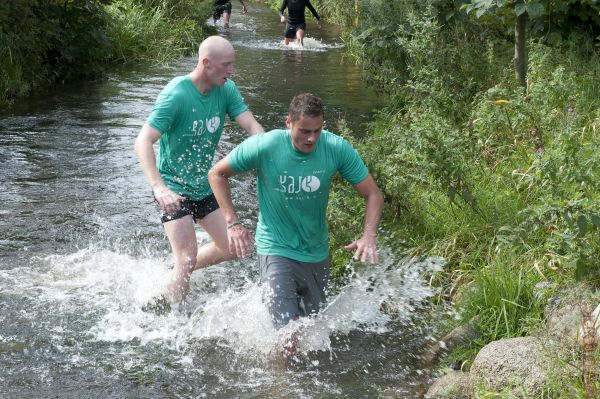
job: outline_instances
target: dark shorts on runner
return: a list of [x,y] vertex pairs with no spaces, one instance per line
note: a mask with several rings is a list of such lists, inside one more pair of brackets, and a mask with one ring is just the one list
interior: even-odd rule
[[192,215],[194,222],[202,219],[206,216],[219,208],[218,204],[213,194],[212,194],[200,200],[191,200],[187,199],[180,201],[180,209],[171,213],[167,213],[161,210],[161,222],[165,223],[170,221],[179,219],[188,215]]
[[232,4],[230,1],[223,5],[215,5],[213,9],[213,18],[215,21],[220,19],[221,18],[223,13],[226,12],[230,14],[231,14],[232,10]]
[[258,254],[258,258],[261,280],[268,285],[268,301],[269,311],[276,328],[281,328],[294,319],[315,314],[321,309],[326,302],[326,288],[330,273],[330,265],[329,258],[319,262],[313,263],[302,262],[281,256],[263,255]]
[[296,24],[292,24],[286,23],[286,25],[284,31],[284,37],[289,38],[296,38],[296,34],[297,30],[306,30],[306,24],[304,23]]

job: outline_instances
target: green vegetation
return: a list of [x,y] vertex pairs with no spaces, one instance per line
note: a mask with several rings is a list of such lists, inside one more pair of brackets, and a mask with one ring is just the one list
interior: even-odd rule
[[208,27],[204,26],[204,22],[211,13],[212,5],[211,1],[201,1],[117,0],[106,9],[115,23],[111,32],[113,61],[123,63],[141,61],[155,63],[161,63],[179,58],[184,55],[196,52],[199,44],[207,34]]
[[176,0],[9,0],[0,3],[0,104],[10,102],[14,99],[53,84],[82,79],[92,79],[98,77],[110,64],[133,62],[162,62],[195,52],[199,43],[207,34],[204,23],[210,15],[211,1]]
[[[452,301],[461,311],[462,323],[476,315],[482,338],[459,357],[468,362],[480,347],[495,339],[527,335],[541,324],[546,297],[536,295],[535,284],[542,281],[554,282],[558,288],[583,280],[595,288],[600,280],[600,108],[599,4],[588,1],[533,1],[526,4],[537,4],[527,23],[527,63],[526,88],[514,68],[514,24],[522,3],[511,1],[399,1],[360,0],[359,26],[348,26],[345,37],[350,53],[363,62],[368,81],[387,94],[390,102],[370,126],[370,135],[356,144],[385,195],[386,207],[379,242],[405,253],[444,256],[448,261],[445,271],[431,281],[441,289],[437,301]],[[332,248],[337,248],[360,232],[361,218],[358,203],[342,185],[332,195]],[[342,250],[333,253],[337,276],[344,274],[349,255]],[[488,9],[475,9],[493,4],[496,10]]]
[[[461,312],[461,323],[477,315],[477,326],[483,337],[456,357],[468,361],[481,346],[492,340],[529,334],[540,325],[545,298],[535,290],[536,283],[547,280],[560,288],[581,280],[596,288],[600,282],[600,84],[600,4],[594,0],[461,0],[313,0],[313,4],[327,20],[342,25],[349,55],[362,63],[366,80],[387,96],[388,104],[368,127],[369,134],[358,142],[340,120],[340,131],[357,145],[384,194],[386,205],[379,241],[400,254],[442,256],[448,260],[445,270],[431,280],[441,290],[436,301],[454,303]],[[51,83],[97,76],[107,64],[131,62],[162,62],[193,51],[206,32],[203,23],[210,15],[210,1],[176,0],[91,0],[71,1],[11,0],[0,4],[0,101],[6,101]],[[361,201],[347,185],[338,185],[331,196],[330,216],[333,248],[340,248],[359,234],[362,224]],[[344,277],[350,254],[342,249],[333,253],[335,277]],[[579,397],[566,383],[549,387],[549,397]],[[263,0],[276,8],[280,0]]]

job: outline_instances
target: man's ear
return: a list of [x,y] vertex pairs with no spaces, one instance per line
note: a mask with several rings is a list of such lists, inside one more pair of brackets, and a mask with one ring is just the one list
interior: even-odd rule
[[209,62],[208,58],[203,58],[201,62],[202,62],[203,66],[205,67],[207,66]]
[[286,127],[291,128],[292,121],[291,120],[290,116],[288,115],[287,114],[285,119]]

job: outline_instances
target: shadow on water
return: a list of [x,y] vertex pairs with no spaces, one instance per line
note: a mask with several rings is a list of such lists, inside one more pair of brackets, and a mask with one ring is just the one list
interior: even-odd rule
[[[418,366],[418,356],[431,331],[417,313],[433,294],[423,277],[440,267],[440,259],[396,259],[388,253],[379,267],[358,267],[349,284],[332,294],[330,304],[318,317],[293,323],[278,333],[270,325],[257,275],[255,258],[231,261],[194,274],[189,309],[191,317],[175,312],[160,316],[141,311],[141,305],[163,288],[172,258],[148,188],[132,151],[133,141],[163,86],[172,78],[192,70],[197,60],[191,56],[167,66],[120,69],[110,74],[106,81],[66,86],[0,112],[0,161],[3,167],[0,183],[0,316],[0,397],[13,398],[124,398],[363,398],[380,397],[383,389],[397,386],[400,397],[419,397],[428,374]],[[357,136],[379,106],[379,97],[362,84],[357,66],[344,60],[342,44],[331,26],[319,31],[310,20],[304,49],[284,48],[276,12],[254,3],[247,17],[234,10],[231,29],[224,33],[235,45],[237,74],[234,78],[254,114],[267,129],[282,127],[289,100],[297,92],[310,91],[322,97],[327,107],[327,127],[335,131],[335,119],[344,118]],[[257,214],[254,183],[250,175],[235,178],[234,200],[241,205],[241,216],[254,224]],[[274,362],[273,347],[290,331],[303,331],[298,356],[287,369]],[[245,137],[235,124],[227,124],[217,156],[222,156]],[[208,238],[198,230],[202,243]]]

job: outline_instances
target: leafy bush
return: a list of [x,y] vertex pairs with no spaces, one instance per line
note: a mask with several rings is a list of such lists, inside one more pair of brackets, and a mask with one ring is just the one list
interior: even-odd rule
[[198,44],[206,34],[204,24],[210,13],[212,2],[207,0],[199,2],[190,0],[82,0],[78,1],[64,0],[9,0],[0,3],[0,102],[9,102],[16,97],[25,95],[32,90],[55,83],[99,77],[110,63],[132,61],[161,62],[196,51]]
[[24,1],[13,0],[0,3],[0,50],[2,58],[0,74],[0,88],[3,95],[1,99],[9,99],[26,93],[33,88],[55,82],[60,82],[76,78],[87,78],[96,76],[110,55],[110,43],[106,31],[111,22],[104,10],[104,1],[98,0],[66,1],[55,0],[43,1],[38,0]]
[[[537,327],[542,317],[540,309],[542,299],[533,296],[535,283],[543,279],[568,284],[577,279],[600,283],[600,136],[597,131],[600,124],[600,63],[590,35],[575,34],[549,46],[547,40],[529,41],[529,80],[526,92],[515,84],[511,66],[511,51],[503,37],[455,16],[444,24],[431,6],[419,14],[409,8],[381,19],[381,25],[364,26],[349,42],[353,51],[365,58],[374,83],[390,94],[388,104],[370,125],[370,134],[356,145],[385,196],[382,243],[401,250],[447,257],[446,273],[435,276],[431,282],[441,288],[439,299],[449,299],[465,311],[464,318],[482,313],[480,328],[484,337],[469,349],[471,354],[490,340],[526,334]],[[361,208],[348,187],[340,186],[332,194],[331,227],[334,250],[360,233]],[[334,252],[335,271],[342,276],[349,256],[341,251]],[[390,20],[395,29],[381,27]],[[394,6],[385,9],[393,14]]]

